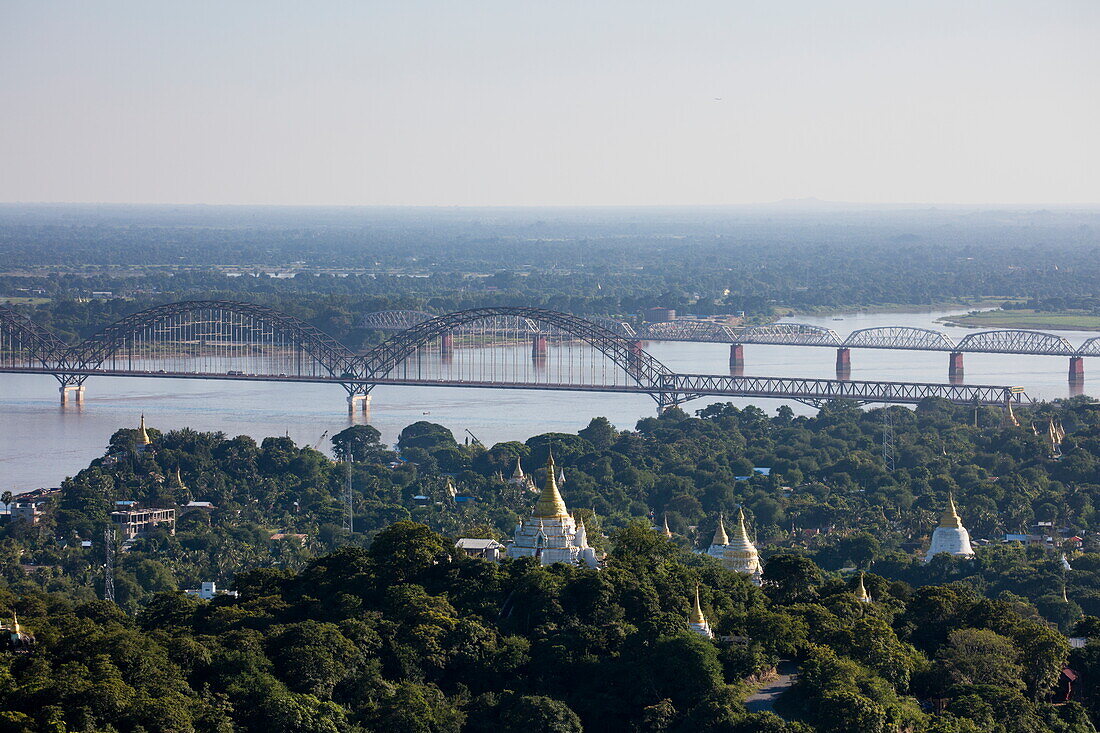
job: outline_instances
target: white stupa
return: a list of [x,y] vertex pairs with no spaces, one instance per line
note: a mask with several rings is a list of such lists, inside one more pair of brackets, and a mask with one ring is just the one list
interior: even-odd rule
[[974,552],[970,543],[969,533],[963,525],[957,512],[953,498],[949,496],[948,504],[941,518],[940,525],[934,530],[929,549],[925,558],[925,563],[930,562],[937,554],[944,553],[959,557],[974,557]]
[[724,517],[720,514],[719,522],[713,537],[712,542],[706,553],[707,554],[720,560],[725,557],[726,550],[729,544],[729,539],[724,527]]
[[739,508],[737,522],[730,537],[723,556],[723,564],[729,569],[739,573],[756,577],[760,574],[761,570],[758,553],[755,547],[749,538],[745,525],[743,509]]

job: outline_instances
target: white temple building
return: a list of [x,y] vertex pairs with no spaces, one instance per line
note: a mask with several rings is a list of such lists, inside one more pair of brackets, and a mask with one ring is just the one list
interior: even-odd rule
[[701,608],[699,596],[699,587],[697,583],[695,591],[694,604],[688,625],[690,630],[709,639],[714,639],[714,634],[703,614]]
[[577,523],[568,511],[557,485],[556,468],[552,454],[547,461],[546,481],[530,518],[519,523],[516,528],[513,542],[507,549],[508,558],[535,557],[544,565],[559,562],[571,564],[581,562],[594,569],[597,565],[596,550],[588,545],[586,530],[582,522]]
[[538,490],[531,478],[525,474],[522,468],[520,459],[517,456],[515,469],[512,475],[508,480],[509,484],[533,491]]
[[723,557],[723,563],[725,567],[736,572],[754,577],[753,582],[759,585],[762,571],[757,550],[749,538],[745,525],[743,509],[739,508],[737,522],[733,529],[732,535],[728,539]]
[[949,496],[948,504],[941,518],[940,524],[933,532],[929,549],[923,562],[928,563],[938,554],[943,553],[960,557],[974,557],[974,552],[970,543],[969,533],[962,524],[954,503],[953,498]]

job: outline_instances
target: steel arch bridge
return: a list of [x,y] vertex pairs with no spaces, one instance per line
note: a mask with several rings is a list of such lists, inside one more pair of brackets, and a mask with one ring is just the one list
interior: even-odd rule
[[364,354],[355,354],[327,334],[298,319],[265,306],[229,301],[188,301],[157,306],[125,317],[77,345],[67,347],[45,330],[10,309],[0,307],[0,372],[51,374],[60,381],[63,402],[71,389],[82,400],[84,381],[90,376],[148,377],[329,383],[343,385],[352,400],[368,398],[373,386],[404,385],[618,392],[650,395],[662,408],[702,396],[749,397],[792,399],[816,405],[830,399],[913,404],[933,396],[964,404],[1006,405],[1024,401],[1021,389],[1001,386],[750,377],[675,373],[644,350],[640,341],[583,318],[549,310],[520,307],[478,308],[429,318],[399,332]]

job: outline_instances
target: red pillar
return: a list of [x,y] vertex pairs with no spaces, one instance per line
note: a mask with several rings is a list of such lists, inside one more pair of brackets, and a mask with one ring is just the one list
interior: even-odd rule
[[850,348],[843,347],[837,349],[836,362],[836,367],[838,371],[843,370],[851,370]]
[[546,336],[536,335],[532,337],[532,356],[535,358],[546,358],[548,351],[547,341]]
[[729,365],[732,370],[744,366],[744,349],[743,344],[730,344],[730,350]]
[[440,341],[441,354],[448,355],[453,353],[454,348],[453,339],[453,333],[449,332],[441,334]]
[[949,358],[949,376],[962,376],[964,369],[963,354],[960,352],[951,352]]
[[1079,356],[1071,356],[1070,359],[1068,376],[1071,381],[1078,381],[1084,379],[1084,374],[1083,357]]

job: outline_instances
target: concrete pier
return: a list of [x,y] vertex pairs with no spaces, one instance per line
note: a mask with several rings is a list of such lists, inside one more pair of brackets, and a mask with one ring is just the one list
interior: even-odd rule
[[82,404],[84,400],[84,393],[85,389],[84,385],[63,385],[59,388],[60,402],[63,406],[71,400]]

